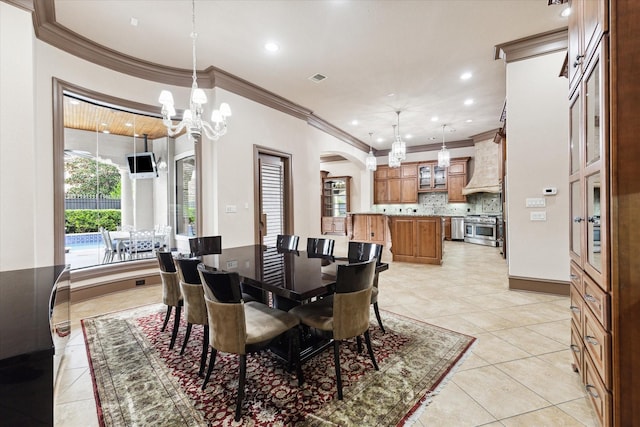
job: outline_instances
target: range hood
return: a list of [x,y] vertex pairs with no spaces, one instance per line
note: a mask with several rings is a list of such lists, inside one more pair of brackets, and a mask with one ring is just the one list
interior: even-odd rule
[[501,156],[500,149],[500,144],[496,144],[491,138],[487,140],[475,143],[475,155],[474,162],[475,162],[473,175],[470,181],[462,190],[463,195],[483,192],[494,193],[501,193],[500,176],[500,166],[499,164]]

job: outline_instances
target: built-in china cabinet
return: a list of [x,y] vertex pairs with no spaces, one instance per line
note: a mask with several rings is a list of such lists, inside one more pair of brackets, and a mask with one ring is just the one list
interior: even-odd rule
[[580,376],[600,423],[605,426],[636,425],[640,417],[640,390],[636,373],[640,370],[640,353],[637,346],[640,341],[640,292],[638,255],[640,248],[635,220],[640,212],[640,180],[636,169],[640,158],[640,145],[636,142],[640,131],[638,123],[640,89],[637,83],[637,53],[640,49],[637,21],[640,17],[640,3],[635,0],[575,0],[569,2],[572,9],[569,25],[568,70],[570,107],[569,111],[570,127],[569,143],[570,163],[569,189],[570,209],[570,270],[571,348],[574,360],[573,368]]
[[350,185],[351,177],[347,176],[331,177],[325,175],[322,179],[322,197],[321,206],[322,218],[321,231],[323,234],[346,235],[346,218],[347,214],[350,210]]

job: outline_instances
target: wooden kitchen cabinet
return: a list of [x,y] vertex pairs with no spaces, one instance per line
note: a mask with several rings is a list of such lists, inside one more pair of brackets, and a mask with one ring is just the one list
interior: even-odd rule
[[437,162],[429,162],[425,163],[418,164],[418,190],[421,192],[428,192],[447,191],[447,168],[438,166]]
[[468,176],[467,167],[470,157],[466,157],[462,158],[456,158],[451,160],[448,170],[447,180],[448,202],[451,203],[463,203],[467,201],[466,196],[462,194],[462,190],[467,184]]
[[443,239],[442,232],[443,228],[442,223],[442,218],[438,216],[394,216],[390,218],[391,244],[391,251],[393,255],[393,261],[440,265],[442,262],[442,244]]
[[346,235],[346,216],[350,209],[350,183],[351,177],[347,176],[341,176],[339,177],[326,177],[322,179],[322,205],[321,230],[322,234]]
[[391,168],[387,166],[379,166],[374,175],[374,204],[388,204],[411,203],[417,203],[418,199],[417,184],[417,163],[406,163],[397,168]]
[[574,90],[578,85],[585,68],[588,64],[588,60],[592,57],[600,41],[604,32],[608,31],[608,13],[607,0],[570,0],[571,13],[568,18],[569,28],[568,48],[567,52],[568,56],[568,75],[570,83],[570,91]]
[[375,243],[383,245],[388,245],[387,216],[382,214],[350,214],[347,218],[347,234],[350,240]]

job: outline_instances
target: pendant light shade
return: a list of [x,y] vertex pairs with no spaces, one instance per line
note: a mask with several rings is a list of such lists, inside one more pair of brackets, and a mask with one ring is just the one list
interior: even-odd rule
[[438,166],[441,167],[449,167],[450,165],[450,152],[446,149],[445,142],[445,130],[446,124],[442,126],[442,147],[440,151],[438,153]]
[[371,142],[372,144],[372,137],[373,133],[371,132],[369,133],[370,139],[370,150],[368,156],[367,156],[365,161],[366,169],[369,171],[376,171],[377,169],[377,160],[374,154],[373,155],[372,147]]

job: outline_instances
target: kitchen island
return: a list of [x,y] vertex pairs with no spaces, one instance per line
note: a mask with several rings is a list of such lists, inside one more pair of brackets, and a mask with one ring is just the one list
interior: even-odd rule
[[365,241],[382,244],[389,248],[393,256],[393,262],[407,262],[438,265],[442,264],[444,230],[444,217],[438,216],[412,215],[388,215],[376,213],[348,213],[347,218],[347,234],[350,240]]

